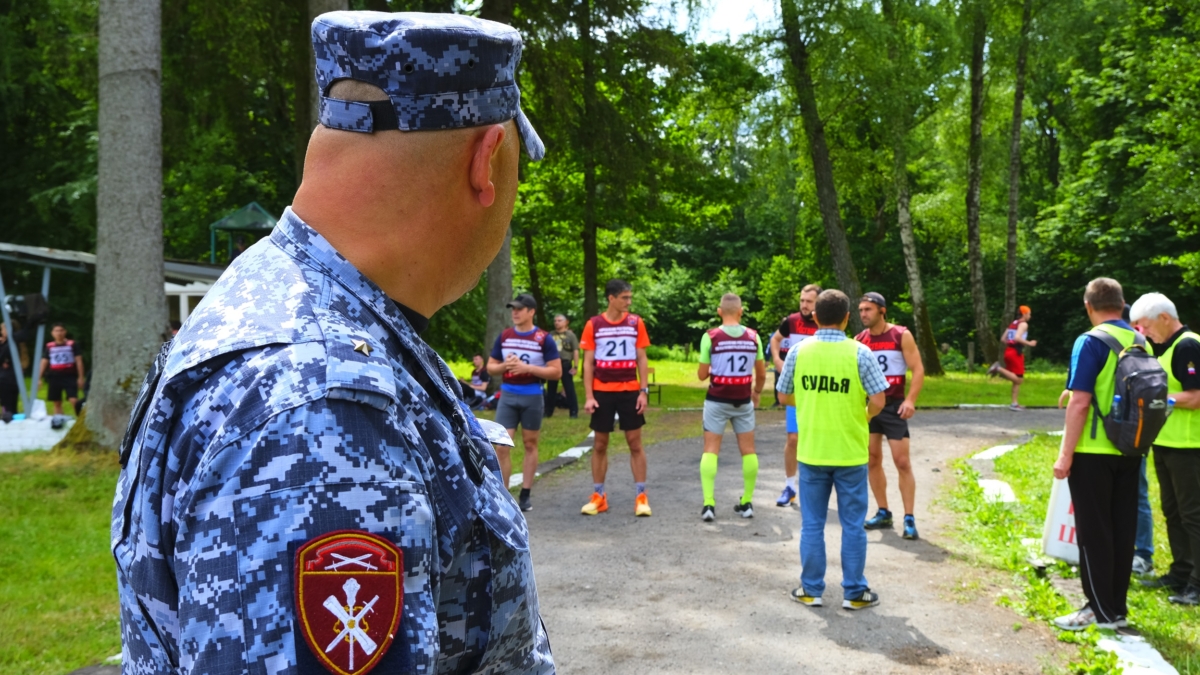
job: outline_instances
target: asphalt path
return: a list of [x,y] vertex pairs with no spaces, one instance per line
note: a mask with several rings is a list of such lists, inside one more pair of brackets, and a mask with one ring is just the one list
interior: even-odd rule
[[[708,524],[700,520],[699,437],[648,447],[651,518],[633,517],[634,491],[626,454],[610,454],[608,513],[589,518],[578,513],[593,489],[589,457],[539,480],[534,490],[534,510],[527,514],[542,612],[560,673],[958,673],[1040,673],[1046,663],[1061,661],[1063,650],[1044,626],[1029,623],[994,602],[1005,581],[1001,575],[971,566],[945,550],[953,516],[933,501],[955,477],[948,462],[1032,431],[1061,428],[1061,411],[958,410],[921,412],[912,422],[912,457],[918,485],[917,520],[922,539],[906,542],[893,530],[869,532],[866,576],[883,601],[879,607],[853,612],[840,609],[840,527],[832,501],[826,533],[828,556],[826,606],[818,609],[798,605],[787,597],[799,578],[799,511],[773,505],[782,487],[783,425],[762,426],[756,431],[760,465],[753,520],[740,519],[731,510],[742,492],[741,459],[730,432],[723,446],[717,483],[717,521]],[[886,460],[893,511],[901,504],[890,459]]]

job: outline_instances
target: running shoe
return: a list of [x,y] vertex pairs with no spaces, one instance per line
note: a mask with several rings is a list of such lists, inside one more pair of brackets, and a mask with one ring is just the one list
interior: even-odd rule
[[1087,627],[1096,623],[1096,619],[1093,611],[1088,605],[1076,611],[1061,617],[1054,619],[1053,622],[1059,629],[1070,631],[1078,631],[1086,629]]
[[582,507],[581,512],[584,515],[595,515],[608,511],[607,494],[594,493],[589,502]]
[[1179,593],[1168,597],[1169,601],[1174,604],[1193,606],[1200,605],[1200,588],[1190,584],[1186,589]]
[[808,595],[803,588],[799,587],[790,592],[790,596],[793,601],[811,607],[823,607],[823,602],[821,597]]
[[635,502],[635,516],[642,517],[646,517],[651,516],[651,509],[648,503],[648,496],[643,492],[642,494],[637,495]]
[[738,514],[743,518],[747,519],[755,517],[754,516],[753,508],[751,502],[740,503],[734,507],[733,511]]
[[1024,411],[1027,409],[1022,405],[1015,403],[1011,403],[1009,407],[1010,410],[1015,411]]
[[995,362],[988,368],[987,374],[989,377],[993,377],[997,375],[1002,366],[1000,362]]
[[792,488],[790,484],[786,484],[779,498],[775,504],[779,507],[786,507],[796,504],[798,496],[796,491]]
[[1132,570],[1133,575],[1140,577],[1148,577],[1153,574],[1154,568],[1152,561],[1141,556],[1135,555],[1133,559]]
[[906,515],[904,518],[904,524],[902,538],[909,540],[917,540],[919,537],[915,524],[915,517]]
[[704,505],[702,509],[701,515],[702,519],[706,522],[712,522],[715,518],[715,508],[711,505]]
[[1153,578],[1147,579],[1140,579],[1139,583],[1144,587],[1152,589],[1166,589],[1173,594],[1183,592],[1186,586],[1186,582],[1181,582],[1167,574]]
[[868,530],[891,528],[893,527],[893,520],[892,513],[888,510],[880,508],[875,516],[865,521],[864,528]]
[[527,512],[532,511],[532,507],[529,495],[519,497],[519,507],[522,512]]
[[873,592],[868,588],[857,599],[843,599],[842,608],[849,610],[860,610],[879,605],[879,598],[878,594]]

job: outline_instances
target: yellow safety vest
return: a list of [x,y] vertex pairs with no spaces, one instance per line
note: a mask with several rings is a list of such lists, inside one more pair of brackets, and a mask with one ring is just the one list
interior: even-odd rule
[[[1193,449],[1200,448],[1200,409],[1185,409],[1175,406],[1166,423],[1155,440],[1154,445],[1170,448]],[[1190,330],[1182,333],[1158,359],[1168,376],[1168,397],[1183,392],[1182,384],[1175,376],[1172,369],[1173,352],[1180,341],[1189,338],[1200,342],[1200,336]]]
[[857,341],[825,342],[810,338],[791,348],[798,350],[794,373],[794,394],[798,429],[797,460],[806,464],[824,466],[858,466],[868,463],[869,431],[865,408],[866,393],[862,385],[858,369],[858,351],[863,348]]
[[[1108,352],[1107,359],[1095,382],[1094,395],[1096,406],[1089,406],[1087,418],[1075,452],[1079,453],[1122,456],[1121,452],[1107,437],[1102,420],[1097,420],[1095,439],[1091,435],[1097,405],[1105,418],[1111,411],[1115,389],[1115,373],[1117,357],[1111,350],[1105,347]],[[1132,331],[1105,322],[1095,328],[1115,337],[1125,349],[1134,343],[1136,334]]]

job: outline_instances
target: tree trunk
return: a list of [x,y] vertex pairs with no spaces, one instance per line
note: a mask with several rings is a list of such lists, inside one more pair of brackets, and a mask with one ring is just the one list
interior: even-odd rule
[[537,306],[537,317],[543,325],[552,326],[553,322],[544,315],[545,308],[542,291],[539,280],[537,264],[534,251],[533,237],[531,232],[527,229],[523,234],[524,246],[530,280],[530,290]]
[[1010,136],[1010,149],[1009,180],[1005,292],[1002,322],[1011,320],[1016,314],[1016,277],[1018,230],[1020,170],[1021,166],[1020,145],[1023,120],[1023,106],[1028,46],[1028,36],[1031,20],[1031,0],[1024,0],[1022,4],[1022,20],[1015,73],[1014,104]]
[[99,11],[99,147],[95,299],[93,343],[93,373],[86,423],[98,444],[113,448],[119,443],[141,383],[168,332],[168,317],[164,289],[162,221],[161,11],[160,0],[101,0]]
[[294,37],[300,53],[294,54],[293,63],[294,153],[295,183],[297,190],[302,182],[305,157],[308,143],[315,124],[310,103],[315,83],[311,42],[311,19],[309,15],[308,0],[293,0],[296,22]]
[[582,232],[584,291],[584,316],[589,317],[599,314],[597,233],[599,225],[596,217],[597,186],[597,167],[595,159],[592,115],[597,113],[595,51],[591,17],[592,5],[591,0],[581,0],[577,8],[576,21],[582,52],[582,113],[579,121],[581,148],[584,166],[584,219]]
[[982,161],[982,135],[984,84],[984,56],[987,26],[983,8],[977,3],[973,10],[973,21],[970,70],[970,130],[968,154],[968,187],[966,197],[969,273],[977,342],[981,345],[984,357],[990,363],[998,358],[996,338],[992,333],[984,286],[980,226]]
[[909,288],[913,306],[913,329],[927,375],[944,375],[936,341],[934,337],[919,266],[910,210],[910,194],[907,176],[905,137],[901,132],[894,137],[894,177],[899,228]]
[[[511,317],[505,305],[513,298],[511,237],[512,233],[511,225],[506,233],[504,241],[494,260],[488,266],[486,276],[486,300],[487,308],[484,349],[484,355],[489,352],[497,337],[511,322]],[[513,18],[514,0],[483,0],[480,10],[480,18],[510,24]],[[493,378],[490,390],[494,391],[498,384],[499,378]]]
[[[859,282],[840,215],[838,200],[832,165],[825,137],[823,123],[819,115],[809,61],[808,46],[801,32],[798,13],[793,0],[781,0],[781,13],[792,78],[811,155],[819,209],[830,248],[835,275],[841,289],[854,301],[861,295]],[[856,312],[851,312],[851,327],[855,332],[862,329]]]

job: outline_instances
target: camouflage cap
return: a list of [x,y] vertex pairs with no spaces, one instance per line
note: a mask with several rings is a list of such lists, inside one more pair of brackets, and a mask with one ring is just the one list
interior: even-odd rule
[[[321,14],[311,24],[316,66],[315,75],[320,95],[319,122],[330,128],[368,133],[391,129],[407,131],[449,129],[494,124],[514,119],[528,154],[535,162],[543,157],[545,147],[520,107],[520,95],[515,78],[523,47],[521,36],[512,26],[456,14],[388,13],[361,11],[338,11]],[[342,78],[356,80],[380,87],[391,101],[362,102],[327,98],[331,85]]]

